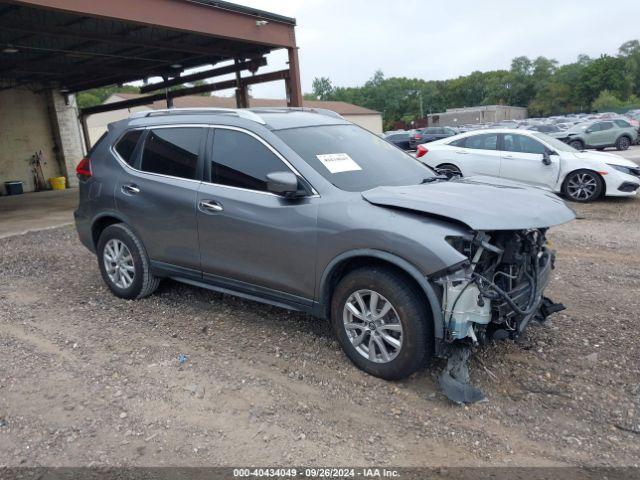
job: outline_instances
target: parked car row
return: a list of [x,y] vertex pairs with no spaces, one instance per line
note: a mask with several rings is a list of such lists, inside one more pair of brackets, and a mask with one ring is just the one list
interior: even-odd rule
[[603,150],[608,147],[612,147],[618,150],[626,150],[632,145],[638,142],[640,130],[640,109],[627,111],[624,115],[611,112],[596,114],[572,114],[564,116],[554,116],[546,118],[531,118],[520,120],[506,120],[484,124],[467,124],[455,126],[429,127],[407,131],[403,130],[387,132],[383,137],[405,150],[415,150],[418,145],[450,137],[457,134],[493,128],[521,129],[543,133],[567,143],[577,150],[594,149]]
[[[574,147],[578,137],[566,143],[545,133],[527,129],[485,129],[465,133],[418,146],[416,157],[421,161],[446,177],[457,176],[473,176],[482,175],[516,181],[560,193],[573,201],[588,202],[605,195],[618,197],[635,195],[640,185],[640,167],[633,162],[613,154],[586,151]],[[637,138],[628,132],[616,137],[605,131],[598,137],[600,130],[594,130],[593,125],[606,122],[590,122],[581,132],[590,139],[579,146],[619,144],[624,139]]]

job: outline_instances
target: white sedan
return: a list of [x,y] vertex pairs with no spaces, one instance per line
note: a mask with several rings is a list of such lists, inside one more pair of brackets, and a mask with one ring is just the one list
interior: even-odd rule
[[508,129],[486,129],[464,133],[418,146],[416,157],[422,162],[443,174],[468,176],[485,175],[508,179],[540,187],[563,194],[573,201],[588,202],[603,196],[633,196],[640,186],[640,167],[633,162],[614,154],[577,150],[562,142],[543,133],[532,131]]

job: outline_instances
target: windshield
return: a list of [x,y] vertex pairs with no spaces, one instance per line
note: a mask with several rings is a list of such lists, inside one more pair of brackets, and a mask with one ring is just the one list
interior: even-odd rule
[[421,184],[423,180],[435,176],[429,168],[387,141],[356,125],[332,125],[307,127],[280,130],[274,132],[311,166],[326,179],[337,187],[345,191],[358,192],[381,186],[393,186]]
[[539,132],[532,132],[533,135],[546,143],[555,150],[558,151],[578,153],[578,151],[569,145],[565,143],[560,140],[543,133]]

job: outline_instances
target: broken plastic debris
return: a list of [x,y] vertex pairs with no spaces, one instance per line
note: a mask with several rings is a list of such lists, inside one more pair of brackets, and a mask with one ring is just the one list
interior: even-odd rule
[[179,362],[181,365],[185,363],[188,359],[188,356],[184,354],[180,354],[178,358]]
[[470,379],[468,369],[468,361],[471,351],[469,347],[454,348],[448,359],[447,364],[439,379],[439,384],[444,394],[452,401],[458,404],[473,403],[487,401],[486,397],[482,391],[469,383]]

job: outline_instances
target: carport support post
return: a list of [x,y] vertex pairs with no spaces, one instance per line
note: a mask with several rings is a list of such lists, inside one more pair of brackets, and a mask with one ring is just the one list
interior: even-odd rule
[[287,99],[287,105],[290,107],[302,107],[302,94],[300,80],[300,75],[298,55],[297,47],[290,47],[288,50],[289,76],[285,80]]
[[[248,108],[248,87],[242,80],[240,69],[235,72],[236,80],[236,104],[237,108]],[[236,66],[240,64],[240,61],[236,58],[234,62]]]
[[75,169],[78,163],[85,155],[84,146],[82,140],[82,130],[80,124],[76,102],[75,95],[70,95],[68,104],[63,95],[59,90],[48,90],[46,93],[51,119],[51,123],[56,144],[59,150],[57,155],[59,160],[60,166],[64,175],[67,179],[67,185],[71,187],[78,187],[78,180],[75,174]]

